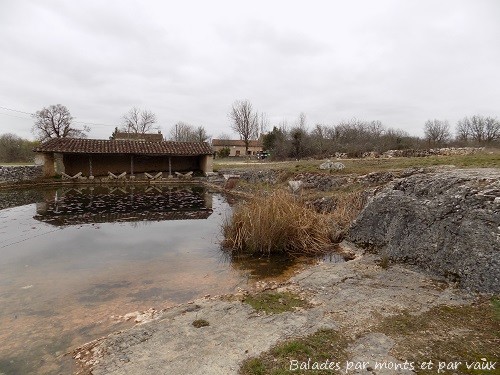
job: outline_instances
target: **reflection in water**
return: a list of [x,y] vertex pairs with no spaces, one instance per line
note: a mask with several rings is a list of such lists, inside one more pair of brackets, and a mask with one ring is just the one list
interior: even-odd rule
[[112,317],[135,311],[143,311],[153,307],[157,310],[209,294],[213,295],[231,293],[257,279],[277,275],[294,265],[289,261],[268,259],[260,260],[223,258],[220,248],[220,230],[223,218],[230,214],[231,208],[224,195],[210,193],[204,187],[166,186],[88,187],[77,188],[42,189],[22,192],[1,192],[9,203],[0,212],[0,343],[0,374],[48,374],[71,373],[72,360],[63,354],[86,342],[117,330],[123,329],[133,323],[118,321]]
[[131,186],[123,187],[112,186],[108,187],[102,186],[95,187],[91,186],[79,188],[63,188],[47,194],[42,202],[37,202],[37,213],[34,218],[57,226],[96,223],[173,220],[206,219],[212,214],[212,195],[200,187]]
[[301,263],[298,259],[232,257],[220,251],[220,230],[222,221],[232,210],[225,196],[210,193],[202,187],[144,186],[112,187],[86,186],[81,188],[42,189],[23,192],[1,192],[8,200],[7,209],[0,209],[0,343],[0,374],[49,374],[72,373],[72,360],[65,353],[84,343],[133,324],[117,320],[112,317],[135,311],[143,311],[153,307],[158,310],[207,295],[231,293],[255,281],[292,272]]
[[226,251],[222,257],[234,267],[234,269],[247,273],[251,279],[259,280],[269,278],[276,278],[282,276],[287,269],[290,269],[300,263],[300,258],[294,258],[283,255],[275,255],[271,257],[258,257],[242,254],[232,254]]
[[221,257],[227,262],[230,262],[233,267],[238,270],[247,273],[250,279],[259,280],[271,278],[272,279],[288,279],[295,272],[300,270],[300,266],[308,264],[313,264],[319,261],[327,263],[342,263],[347,261],[346,257],[339,253],[330,253],[325,255],[321,255],[317,257],[293,257],[285,255],[274,255],[270,257],[263,256],[259,257],[243,254],[233,254],[226,249]]

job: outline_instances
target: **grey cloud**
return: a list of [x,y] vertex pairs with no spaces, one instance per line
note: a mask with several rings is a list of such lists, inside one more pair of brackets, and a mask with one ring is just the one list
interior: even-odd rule
[[[301,111],[306,112],[310,125],[318,122],[327,123],[353,117],[381,120],[389,126],[402,126],[418,135],[426,119],[436,117],[447,118],[452,122],[463,116],[479,111],[486,115],[500,116],[497,100],[500,95],[500,51],[496,46],[500,38],[499,5],[497,1],[376,1],[321,1],[310,4],[297,1],[255,2],[251,8],[243,8],[231,1],[179,3],[124,1],[94,1],[76,2],[59,0],[0,2],[0,47],[2,54],[0,67],[0,106],[34,112],[47,104],[64,103],[79,120],[115,125],[130,107],[136,105],[154,110],[164,131],[180,120],[207,126],[208,132],[214,135],[229,131],[227,112],[233,100],[246,98],[276,122],[287,117],[291,123]],[[91,136],[105,138],[112,132],[112,126],[92,129]],[[0,115],[0,134],[11,129],[12,118]],[[16,123],[25,133],[31,124],[20,119]]]

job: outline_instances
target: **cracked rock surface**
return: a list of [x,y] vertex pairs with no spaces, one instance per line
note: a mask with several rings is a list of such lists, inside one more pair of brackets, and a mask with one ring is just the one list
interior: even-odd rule
[[496,169],[458,170],[437,173],[417,174],[393,181],[373,196],[350,229],[349,240],[374,251],[395,261],[416,265],[422,269],[445,277],[460,284],[460,287],[481,292],[500,293],[500,171]]
[[[201,299],[166,310],[151,321],[112,335],[82,347],[75,356],[93,374],[237,374],[240,364],[244,359],[258,355],[282,340],[310,334],[322,328],[341,329],[354,337],[386,316],[397,314],[408,309],[415,313],[423,312],[435,306],[443,304],[463,304],[473,298],[441,281],[437,281],[424,274],[396,265],[386,269],[376,265],[377,255],[364,254],[352,245],[344,244],[349,250],[357,253],[357,259],[344,263],[325,263],[313,266],[301,272],[278,289],[290,290],[306,297],[311,304],[311,308],[272,315],[257,312],[245,303],[214,297]],[[392,340],[383,334],[374,333],[360,336],[350,348],[352,359],[359,360],[374,357],[394,360],[388,353],[392,345]],[[197,329],[191,324],[198,319],[205,319],[210,325]]]

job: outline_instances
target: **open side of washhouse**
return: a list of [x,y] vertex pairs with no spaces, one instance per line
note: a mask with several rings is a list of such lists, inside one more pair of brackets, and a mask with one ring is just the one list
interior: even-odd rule
[[184,142],[128,140],[110,140],[67,138],[56,138],[47,141],[35,148],[37,164],[43,165],[43,176],[52,177],[57,175],[90,177],[127,175],[134,176],[142,173],[151,176],[156,176],[160,173],[170,176],[176,173],[182,173],[201,172],[205,174],[212,172],[213,150],[207,142]]

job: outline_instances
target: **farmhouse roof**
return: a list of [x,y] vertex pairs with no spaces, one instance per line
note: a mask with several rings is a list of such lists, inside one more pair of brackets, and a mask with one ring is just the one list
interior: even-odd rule
[[[234,146],[241,147],[245,147],[245,142],[242,140],[234,140],[216,139],[212,139],[212,146],[225,146],[230,147]],[[263,145],[261,141],[257,140],[250,140],[249,143],[249,147],[262,147]]]
[[88,154],[136,154],[186,156],[206,155],[214,153],[212,149],[206,142],[180,142],[164,141],[158,142],[131,140],[109,140],[91,139],[69,138],[54,138],[43,143],[34,149],[35,152],[45,152]]

